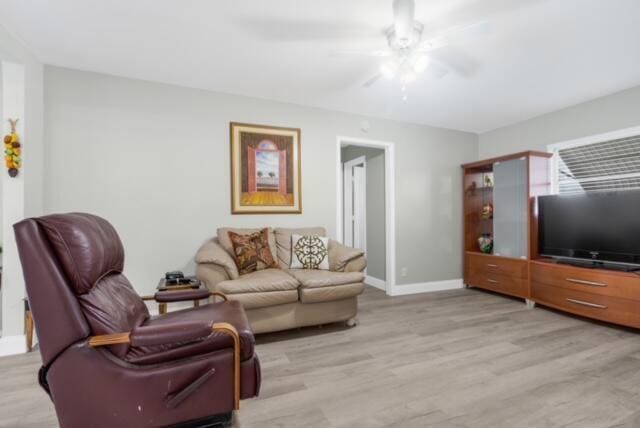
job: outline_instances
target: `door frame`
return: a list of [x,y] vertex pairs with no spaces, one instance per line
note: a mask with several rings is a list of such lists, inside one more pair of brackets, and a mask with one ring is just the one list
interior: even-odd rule
[[[344,180],[345,174],[347,168],[354,168],[352,166],[363,165],[363,170],[365,179],[363,184],[365,191],[363,196],[364,202],[365,207],[364,218],[362,219],[364,227],[364,233],[362,241],[363,242],[364,250],[366,250],[366,241],[367,243],[366,234],[366,184],[366,156],[360,156],[360,157],[353,159],[343,163],[343,200],[343,214],[345,210],[345,204],[344,202],[347,196],[345,192],[347,188],[346,184]],[[344,240],[344,236],[348,230],[344,215],[343,216],[343,242]],[[351,232],[353,233],[353,229]]]
[[337,136],[336,141],[336,209],[337,240],[343,243],[343,168],[341,160],[341,147],[349,145],[384,149],[385,159],[385,245],[386,268],[385,283],[384,289],[387,295],[392,295],[396,284],[396,264],[395,260],[396,254],[395,219],[395,156],[394,154],[395,144],[391,142],[344,136]]

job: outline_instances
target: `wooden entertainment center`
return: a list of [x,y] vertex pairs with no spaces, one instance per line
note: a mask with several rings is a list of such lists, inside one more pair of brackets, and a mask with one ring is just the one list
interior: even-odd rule
[[[549,167],[551,153],[528,151],[461,165],[464,172],[464,283],[470,287],[476,287],[525,299],[528,306],[533,307],[535,303],[582,316],[640,329],[640,274],[559,264],[556,260],[541,257],[538,252],[536,197],[549,194],[551,189]],[[493,239],[493,248],[486,253],[482,252],[478,241],[481,237]]]

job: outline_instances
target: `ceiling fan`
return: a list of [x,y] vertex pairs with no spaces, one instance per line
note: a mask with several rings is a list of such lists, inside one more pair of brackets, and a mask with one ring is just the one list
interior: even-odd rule
[[[435,58],[431,53],[448,45],[466,38],[482,34],[488,31],[490,25],[485,21],[479,22],[469,25],[453,27],[435,36],[423,40],[424,25],[415,19],[415,0],[393,0],[393,24],[384,31],[387,40],[388,48],[384,50],[366,51],[345,51],[335,52],[339,54],[348,54],[363,55],[380,58],[386,58],[380,66],[379,71],[362,85],[366,88],[370,87],[382,77],[390,79],[398,78],[404,92],[407,85],[415,80],[418,75],[430,68],[437,77],[442,77],[451,70],[462,71],[458,65],[449,64],[441,58]],[[406,95],[402,98],[406,99]]]

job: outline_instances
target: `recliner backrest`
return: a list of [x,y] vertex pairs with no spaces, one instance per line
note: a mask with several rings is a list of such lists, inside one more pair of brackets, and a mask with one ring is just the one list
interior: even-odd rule
[[[29,298],[44,359],[47,354],[47,361],[66,347],[90,334],[94,335],[126,332],[143,323],[149,316],[146,306],[123,274],[124,254],[122,244],[114,228],[106,220],[93,215],[80,213],[50,215],[23,221],[15,226],[17,239]],[[110,348],[115,354],[122,357],[128,351],[128,345],[117,345]],[[60,311],[68,312],[70,316],[65,317]],[[63,334],[59,339],[49,337]],[[34,253],[43,252],[38,257]],[[31,243],[33,237],[38,238]]]
[[43,230],[34,219],[26,219],[14,225],[16,240],[21,262],[30,308],[35,322],[40,350],[44,366],[50,365],[54,358],[70,345],[90,335],[90,328],[75,295],[72,290],[67,284],[67,278]]
[[58,259],[66,274],[70,284],[74,290],[75,294],[84,294],[90,291],[100,278],[111,273],[121,273],[124,265],[124,253],[121,241],[115,229],[105,220],[94,215],[77,213],[57,214],[42,217],[35,219],[44,230]]

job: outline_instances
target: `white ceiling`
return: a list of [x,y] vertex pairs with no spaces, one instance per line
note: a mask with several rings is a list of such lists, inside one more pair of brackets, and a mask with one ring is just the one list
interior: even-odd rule
[[474,67],[475,71],[465,76],[453,72],[440,79],[425,74],[409,87],[409,98],[402,102],[399,83],[383,80],[367,90],[361,84],[378,71],[379,58],[332,56],[331,51],[347,49],[381,49],[387,46],[381,31],[392,23],[391,0],[6,0],[0,0],[0,23],[32,49],[40,60],[49,64],[301,104],[354,113],[477,132],[483,132],[640,84],[640,0],[416,0],[416,19],[424,23],[426,35],[452,26],[484,20],[491,22],[492,33],[444,49],[440,54]]

